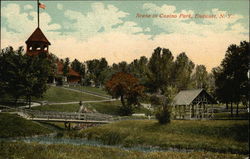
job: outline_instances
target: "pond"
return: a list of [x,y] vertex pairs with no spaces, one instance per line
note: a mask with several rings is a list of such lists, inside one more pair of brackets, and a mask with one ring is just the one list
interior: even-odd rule
[[192,152],[195,150],[187,149],[181,149],[173,148],[163,149],[159,147],[145,146],[128,147],[124,147],[120,145],[106,145],[98,141],[89,140],[85,139],[77,138],[72,139],[70,138],[64,138],[56,137],[56,134],[52,134],[48,136],[36,136],[32,137],[14,138],[0,138],[0,141],[16,142],[21,141],[27,143],[34,143],[32,142],[43,144],[63,144],[80,145],[91,146],[100,147],[113,148],[117,148],[128,151],[151,152]]

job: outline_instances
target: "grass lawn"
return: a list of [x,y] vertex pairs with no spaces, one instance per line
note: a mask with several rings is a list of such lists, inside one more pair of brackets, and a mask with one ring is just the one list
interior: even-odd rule
[[30,108],[34,110],[48,111],[63,112],[78,112],[80,106],[78,105],[80,104],[60,104],[62,105],[58,104],[60,105],[47,105],[35,107]]
[[86,91],[95,93],[100,95],[109,96],[105,90],[101,88],[92,87],[88,86],[71,86],[69,87],[74,89]]
[[231,120],[223,121],[196,121],[174,120],[170,124],[166,125],[162,125],[158,124],[156,120],[131,120],[129,121],[123,121],[91,128],[66,134],[70,137],[74,137],[87,138],[91,140],[96,140],[101,141],[106,144],[116,145],[115,144],[131,147],[129,146],[155,146],[160,147],[165,149],[170,147],[179,148],[201,150],[216,152],[235,153],[248,154],[248,121],[235,121]]
[[[116,100],[116,101],[105,102],[97,103],[89,103],[85,104],[88,108],[97,110],[98,112],[106,114],[115,115],[119,115],[119,107],[123,106],[122,105],[120,100]],[[146,108],[140,107],[142,108],[138,108],[134,109],[134,112],[137,113],[146,113],[148,110]]]
[[193,152],[189,153],[171,152],[149,152],[149,153],[133,151],[128,151],[116,148],[95,147],[91,146],[78,146],[62,144],[52,144],[50,145],[34,143],[12,142],[0,142],[0,147],[3,147],[3,149],[0,149],[0,155],[1,153],[0,159],[12,158],[17,159],[23,158],[32,159],[203,159],[207,158],[212,159],[224,158],[227,159],[243,159],[247,157],[247,156],[232,154],[223,154],[208,152]]
[[47,128],[44,127],[37,123],[30,121],[27,120],[12,114],[0,113],[0,138],[13,137],[20,137],[36,135],[48,134],[52,132],[52,131]]
[[46,92],[43,98],[41,99],[32,99],[35,100],[45,101],[52,102],[65,102],[80,101],[80,100],[84,101],[88,101],[95,100],[93,101],[99,100],[103,100],[103,98],[83,93],[71,91],[72,90],[66,90],[62,88],[58,87],[51,86]]
[[245,112],[239,112],[239,114],[237,117],[235,113],[233,115],[233,117],[232,117],[230,112],[223,112],[221,113],[214,113],[214,119],[243,119],[248,120],[249,118],[249,113]]
[[[118,100],[116,101],[105,102],[95,103],[84,103],[84,107],[85,106],[88,108],[93,110],[94,109],[100,113],[108,114],[113,115],[119,115],[118,111],[120,106],[121,106],[121,102]],[[80,104],[59,104],[57,105],[47,105],[35,107],[31,108],[34,110],[49,111],[66,112],[78,112],[80,106],[78,105]],[[137,108],[136,110],[135,108],[135,113],[146,113],[147,109],[143,108]]]

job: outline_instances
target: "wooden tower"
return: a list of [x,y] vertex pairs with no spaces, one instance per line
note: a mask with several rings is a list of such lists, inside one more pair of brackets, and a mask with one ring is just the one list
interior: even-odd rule
[[26,41],[26,43],[25,41],[27,49],[26,53],[31,56],[36,55],[38,55],[40,53],[48,53],[49,51],[49,45],[51,45],[50,43],[45,36],[39,27],[36,28],[36,29]]

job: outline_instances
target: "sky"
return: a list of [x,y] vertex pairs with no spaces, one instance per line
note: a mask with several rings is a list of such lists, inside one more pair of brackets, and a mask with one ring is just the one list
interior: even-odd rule
[[[40,0],[40,2],[46,5],[46,9],[40,9],[40,27],[43,32],[51,44],[49,51],[60,58],[64,58],[69,57],[71,61],[77,59],[83,61],[105,57],[110,64],[125,61],[129,63],[142,56],[150,57],[156,47],[169,48],[174,57],[183,52],[196,64],[202,64],[206,66],[208,71],[219,65],[224,56],[229,45],[234,44],[238,44],[244,40],[249,41],[249,4],[248,0],[225,0],[227,1],[202,0],[152,1],[148,0],[140,1],[68,1],[44,1]],[[1,49],[11,45],[15,48],[21,46],[25,47],[25,42],[32,33],[37,27],[37,1],[1,1]]]

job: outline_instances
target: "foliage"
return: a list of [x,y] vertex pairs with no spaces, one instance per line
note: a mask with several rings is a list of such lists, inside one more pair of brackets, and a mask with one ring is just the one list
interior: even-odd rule
[[62,59],[63,64],[63,68],[62,69],[64,77],[65,75],[66,77],[69,71],[69,66],[70,62],[69,58],[67,58],[63,61]]
[[0,113],[0,134],[0,138],[13,137],[22,137],[26,136],[39,135],[51,133],[52,131],[36,123],[27,120],[17,116],[17,115],[8,114]]
[[5,90],[5,94],[6,93],[12,96],[16,100],[22,96],[27,98],[30,104],[31,97],[42,97],[44,92],[48,89],[46,85],[49,75],[51,75],[52,68],[52,62],[48,58],[47,53],[42,53],[37,56],[33,56],[23,55],[23,49],[21,46],[16,52],[12,47],[8,47],[1,51],[0,60],[1,65],[0,68],[0,77],[1,89]]
[[[103,84],[104,84],[106,77],[106,73],[103,72],[107,71],[108,67],[108,63],[105,58],[101,58],[100,60],[95,59],[93,60],[86,61],[87,66],[87,70],[89,81],[92,80],[93,80],[93,81],[95,85],[95,86],[99,86]],[[88,82],[87,82],[88,84],[90,83]]]
[[170,119],[171,113],[169,109],[169,107],[160,107],[162,108],[158,109],[158,112],[157,110],[155,117],[156,115],[156,118],[160,124],[165,124],[170,123]]
[[194,68],[194,64],[187,56],[184,52],[180,54],[179,54],[176,59],[174,63],[173,70],[174,71],[172,79],[174,79],[174,85],[177,87],[178,91],[188,89],[190,87],[191,81],[191,74]]
[[157,92],[161,91],[164,95],[164,88],[168,86],[170,86],[172,79],[172,75],[173,61],[174,57],[172,55],[171,51],[167,49],[158,47],[158,48],[155,49],[154,52],[149,60],[148,67],[150,71],[150,72],[148,75],[148,81],[146,85],[152,93],[153,92]]
[[194,88],[199,89],[203,89],[207,90],[208,88],[208,72],[206,71],[206,67],[203,65],[197,65],[195,69],[195,71],[193,75],[192,74],[192,79],[194,86]]
[[232,103],[236,103],[237,107],[237,111],[236,112],[238,116],[238,106],[239,102],[242,102],[246,104],[245,100],[247,99],[249,87],[248,89],[248,79],[247,74],[249,67],[249,62],[250,58],[249,51],[249,42],[244,41],[242,42],[241,42],[239,46],[238,46],[234,44],[229,46],[226,52],[225,57],[219,67],[213,69],[213,73],[215,77],[215,84],[216,86],[215,91],[218,98],[221,102],[229,103],[230,101],[231,105],[231,112],[233,112],[232,109]]
[[76,59],[71,63],[71,68],[75,71],[79,73],[83,79],[85,76],[85,65]]
[[119,72],[119,73],[114,74],[110,80],[105,84],[106,89],[110,95],[115,98],[121,98],[122,108],[121,106],[122,114],[123,115],[131,115],[132,113],[132,105],[138,106],[139,104],[139,100],[137,99],[143,95],[144,86],[139,85],[138,79],[129,74],[123,72]]

